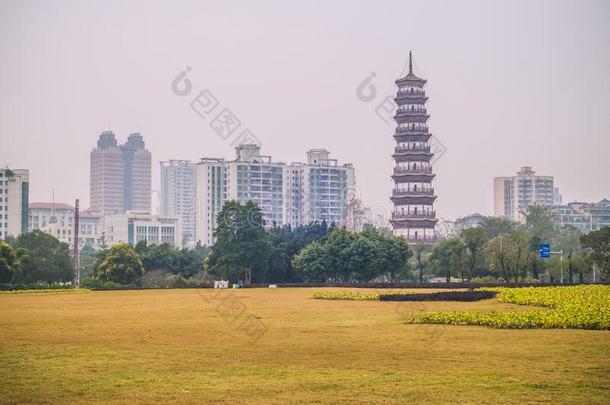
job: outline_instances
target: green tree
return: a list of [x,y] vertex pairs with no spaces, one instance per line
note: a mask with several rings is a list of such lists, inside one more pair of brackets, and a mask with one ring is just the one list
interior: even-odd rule
[[16,264],[17,259],[16,254],[13,248],[6,242],[0,241],[0,283],[11,283],[14,273],[14,268]]
[[226,202],[218,215],[216,228],[214,234],[216,241],[205,261],[205,269],[208,274],[236,280],[243,279],[247,285],[252,281],[264,281],[267,263],[270,251],[270,244],[265,231],[261,210],[252,200],[242,204],[238,201],[232,200]]
[[527,269],[529,268],[532,254],[531,238],[525,231],[517,229],[509,234],[500,234],[495,238],[487,242],[485,249],[492,266],[506,281],[523,282],[527,276]]
[[195,276],[203,271],[203,258],[197,250],[193,249],[185,249],[178,250],[175,256],[173,267],[173,273],[178,274],[186,278]]
[[81,280],[93,276],[98,263],[97,252],[95,249],[87,245],[80,249]]
[[[176,273],[177,269],[176,264],[178,252],[173,246],[168,243],[158,244],[160,245],[155,244],[140,246],[136,245],[136,249],[142,261],[145,271],[156,270],[162,270],[166,272]],[[137,243],[139,244],[146,241],[142,241]]]
[[583,247],[589,250],[589,256],[593,262],[599,269],[602,282],[606,283],[610,281],[610,227],[604,227],[602,229],[580,236],[580,241]]
[[497,277],[499,276],[506,281],[510,281],[511,275],[508,256],[509,246],[505,241],[507,234],[500,234],[495,237],[487,241],[484,248],[490,269]]
[[381,241],[382,245],[383,259],[380,263],[378,272],[379,274],[388,273],[391,283],[404,276],[409,268],[409,260],[413,254],[406,239],[398,236],[387,235],[383,237]]
[[390,233],[370,227],[365,227],[359,234],[355,234],[356,238],[361,237],[367,240],[372,244],[373,252],[368,272],[368,281],[384,275],[392,282],[405,276],[407,272],[409,263],[409,259],[412,255],[408,242],[402,237],[398,237],[394,236]]
[[16,251],[18,259],[18,264],[13,279],[14,282],[23,283],[37,283],[41,282],[49,284],[60,282],[71,282],[74,278],[74,273],[72,261],[69,252],[69,246],[65,243],[61,242],[52,236],[38,230],[32,232],[20,235],[13,244]]
[[578,266],[575,262],[575,257],[582,255],[583,251],[580,239],[582,234],[579,229],[571,225],[565,225],[559,229],[556,237],[553,242],[557,250],[562,250],[567,261],[568,272],[570,283],[575,283],[575,274],[578,273]]
[[535,237],[542,241],[548,242],[554,234],[553,212],[548,207],[537,205],[532,205],[522,212],[525,220],[525,226],[528,233],[531,237]]
[[347,247],[345,253],[349,258],[346,264],[348,269],[347,274],[354,279],[358,281],[365,282],[373,279],[380,275],[383,270],[379,266],[376,255],[381,254],[380,245],[368,238],[360,234],[355,236],[351,242]]
[[484,229],[479,227],[466,228],[462,233],[462,238],[467,251],[467,258],[468,262],[467,273],[467,281],[470,282],[472,276],[478,261],[481,257],[484,245],[486,241],[486,233]]
[[143,266],[141,261],[133,247],[126,243],[117,243],[109,249],[104,260],[100,263],[96,274],[99,279],[105,281],[109,281],[121,284],[134,284],[138,282],[143,272]]
[[275,226],[269,229],[267,233],[271,246],[271,252],[269,256],[268,269],[266,276],[268,281],[275,282],[294,282],[303,281],[302,275],[295,271],[292,265],[293,258],[309,243],[324,238],[333,227],[327,225],[326,221],[314,222],[293,228],[289,225],[285,225],[281,227]]
[[420,241],[416,243],[414,249],[414,253],[416,268],[418,272],[418,278],[420,283],[423,283],[423,277],[425,269],[427,265],[427,260],[426,254],[427,248],[426,244]]
[[510,250],[509,251],[509,255],[513,276],[515,282],[523,282],[527,276],[527,271],[532,253],[530,236],[524,231],[520,230],[516,230],[510,234],[508,238]]
[[343,228],[333,230],[323,241],[326,253],[327,269],[327,274],[330,282],[347,282],[352,279],[351,268],[349,264],[350,260],[349,251],[350,246],[356,237],[354,233],[350,232]]
[[444,275],[447,283],[451,283],[451,276],[461,276],[462,280],[464,279],[465,257],[465,246],[461,239],[457,238],[452,238],[448,239],[444,239],[438,242],[433,249],[430,258],[431,263],[436,272]]
[[504,217],[499,217],[487,216],[482,219],[480,223],[480,227],[484,230],[487,240],[490,240],[502,234],[507,234],[513,231],[516,227],[517,223],[508,218]]
[[401,237],[395,237],[370,228],[364,230],[360,233],[355,233],[342,229],[334,229],[323,239],[309,243],[292,260],[293,267],[306,281],[315,282],[348,282],[352,281],[367,282],[385,276],[393,281],[405,274],[409,259],[412,254],[406,240]]
[[307,245],[293,258],[292,263],[295,270],[301,275],[303,279],[309,282],[322,282],[326,281],[328,277],[327,254],[325,247],[319,241],[313,241]]

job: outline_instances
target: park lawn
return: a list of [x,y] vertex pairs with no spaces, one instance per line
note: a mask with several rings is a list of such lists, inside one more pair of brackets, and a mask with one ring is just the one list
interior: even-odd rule
[[[404,323],[405,314],[436,310],[528,310],[532,307],[501,303],[494,299],[469,303],[437,302],[328,301],[311,299],[314,292],[326,289],[283,288],[278,289],[105,291],[82,294],[32,294],[0,295],[0,401],[5,403],[126,402],[176,402],[261,403],[298,402],[339,403],[347,402],[512,403],[520,402],[589,403],[608,403],[610,396],[610,332],[581,330],[507,330],[482,327],[411,324]],[[247,329],[244,325],[257,325],[266,329]]]

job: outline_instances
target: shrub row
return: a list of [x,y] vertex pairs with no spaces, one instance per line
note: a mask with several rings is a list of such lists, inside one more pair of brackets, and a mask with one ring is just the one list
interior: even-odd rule
[[118,290],[131,289],[135,288],[135,285],[125,285],[109,281],[103,281],[93,278],[86,278],[82,284],[83,287],[92,290]]
[[160,280],[156,280],[153,282],[148,281],[140,285],[128,284],[129,285],[115,283],[110,281],[103,281],[93,278],[88,278],[83,281],[83,287],[93,290],[122,290],[145,289],[187,288],[210,288],[214,285],[209,281],[196,279],[186,279],[179,275],[168,274]]
[[490,299],[496,296],[497,292],[495,291],[469,290],[471,291],[447,291],[431,293],[392,294],[394,293],[386,294],[379,294],[379,301],[462,301],[466,302],[475,301],[486,299]]
[[[323,288],[327,287],[344,288],[392,289],[472,289],[486,287],[494,288],[499,287],[542,287],[559,286],[565,284],[532,282],[532,283],[497,283],[475,282],[469,283],[465,282],[439,283],[435,283],[427,282],[423,283],[411,282],[381,282],[359,283],[274,283],[280,288]],[[268,288],[269,284],[249,284],[247,288]]]

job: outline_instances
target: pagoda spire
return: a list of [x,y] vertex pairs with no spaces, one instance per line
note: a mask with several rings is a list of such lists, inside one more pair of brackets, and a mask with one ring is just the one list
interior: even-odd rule
[[409,51],[409,70],[407,75],[395,82],[398,88],[395,100],[398,106],[394,118],[396,122],[396,129],[394,136],[396,143],[393,155],[395,165],[392,176],[394,187],[390,198],[394,206],[390,221],[395,235],[405,237],[410,244],[421,242],[431,245],[436,243],[435,225],[437,221],[434,203],[437,197],[433,185],[435,175],[432,169],[432,163],[434,154],[430,146],[430,136],[427,124],[429,117],[426,106],[427,99],[424,88],[426,80],[413,75],[413,67],[412,52]]
[[409,74],[412,74],[412,53],[413,52],[409,51]]

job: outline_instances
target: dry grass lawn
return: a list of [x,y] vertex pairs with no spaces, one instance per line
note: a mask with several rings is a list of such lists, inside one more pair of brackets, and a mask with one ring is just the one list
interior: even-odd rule
[[296,289],[190,290],[166,290],[91,292],[79,294],[39,294],[0,295],[0,401],[7,403],[175,402],[260,403],[308,402],[327,403],[364,402],[395,403],[402,402],[453,403],[610,403],[610,333],[606,331],[562,330],[501,330],[479,327],[404,324],[403,314],[425,310],[477,310],[529,309],[492,300],[471,303],[346,301],[311,300],[314,289]]

